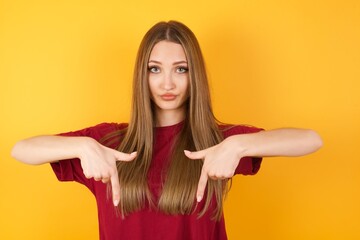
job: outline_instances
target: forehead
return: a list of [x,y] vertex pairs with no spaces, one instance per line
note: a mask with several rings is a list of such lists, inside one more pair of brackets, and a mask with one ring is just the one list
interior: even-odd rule
[[183,48],[180,44],[168,41],[160,41],[154,46],[151,52],[149,61],[153,60],[161,62],[172,61],[186,61],[186,56]]

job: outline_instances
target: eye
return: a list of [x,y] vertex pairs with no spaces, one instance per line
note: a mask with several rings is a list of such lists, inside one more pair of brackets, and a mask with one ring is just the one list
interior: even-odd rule
[[160,69],[156,66],[149,66],[148,69],[151,73],[159,73],[160,71]]
[[180,73],[184,73],[188,72],[188,68],[187,67],[183,67],[181,66],[177,68],[177,72]]

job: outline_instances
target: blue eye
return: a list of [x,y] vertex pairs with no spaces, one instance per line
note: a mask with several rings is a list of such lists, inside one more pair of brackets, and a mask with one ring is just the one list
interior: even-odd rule
[[158,67],[154,66],[149,66],[148,69],[151,73],[159,73],[160,71],[160,69]]
[[184,73],[188,72],[188,68],[184,67],[179,67],[177,70],[178,73]]

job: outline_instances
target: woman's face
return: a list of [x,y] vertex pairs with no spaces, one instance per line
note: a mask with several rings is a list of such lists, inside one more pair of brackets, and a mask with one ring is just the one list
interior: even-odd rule
[[179,117],[181,114],[183,120],[185,112],[185,103],[189,96],[188,92],[189,80],[187,59],[184,51],[181,45],[179,44],[167,41],[159,41],[153,48],[148,63],[149,79],[149,86],[152,100],[155,105],[155,109],[157,117],[164,117],[166,118],[170,116]]

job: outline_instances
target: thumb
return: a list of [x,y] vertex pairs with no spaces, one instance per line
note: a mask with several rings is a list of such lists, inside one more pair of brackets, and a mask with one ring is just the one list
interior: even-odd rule
[[130,161],[134,160],[137,155],[137,152],[133,152],[129,154],[128,153],[124,153],[116,150],[114,150],[114,152],[113,152],[115,157],[117,161]]
[[196,151],[192,152],[187,150],[184,150],[185,155],[189,158],[192,159],[196,160],[197,159],[204,159],[206,155],[207,151],[207,149],[203,149],[205,150]]

